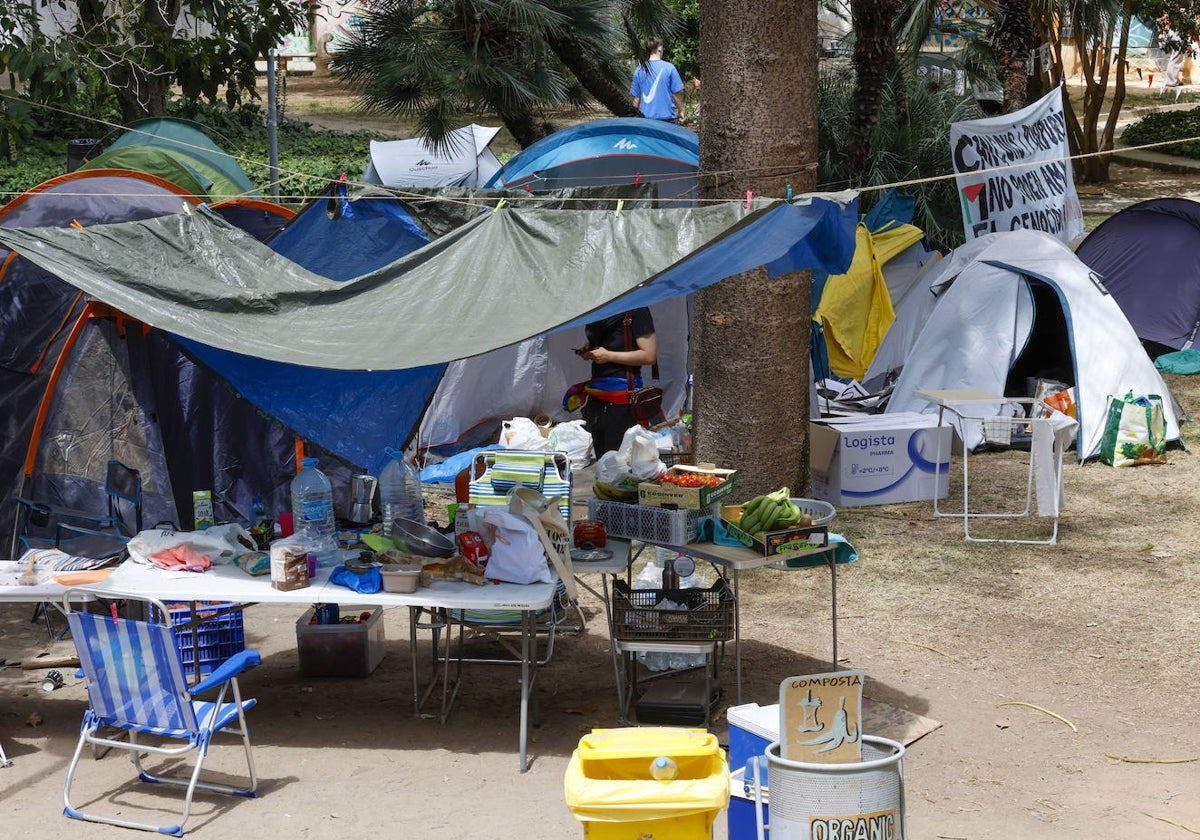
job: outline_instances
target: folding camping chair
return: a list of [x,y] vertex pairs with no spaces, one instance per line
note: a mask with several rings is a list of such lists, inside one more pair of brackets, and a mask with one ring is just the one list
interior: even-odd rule
[[[98,568],[123,558],[128,540],[142,529],[142,487],[140,471],[112,458],[107,464],[104,488],[107,505],[107,513],[97,513],[57,506],[45,501],[15,496],[18,519],[13,533],[12,558],[17,559],[29,550],[57,549],[77,559],[70,569]],[[36,605],[32,620],[36,621],[40,615],[45,621],[48,636],[52,639],[63,636],[55,632],[47,604]],[[132,525],[127,524],[126,517],[132,518]]]
[[[550,499],[558,498],[563,521],[569,523],[572,485],[569,459],[566,452],[512,450],[494,450],[476,454],[470,472],[469,503],[476,506],[508,506],[510,492],[516,487],[530,487]],[[517,645],[508,637],[522,631],[520,611],[480,610],[448,610],[445,617],[459,628],[459,662],[490,664],[521,664]],[[537,661],[538,666],[547,664],[553,656],[555,636],[560,632],[581,632],[586,620],[577,603],[569,596],[567,583],[559,580],[557,596],[551,606],[537,617],[537,631],[546,638],[545,655]],[[467,657],[462,654],[467,630],[476,638],[485,638],[497,643],[514,657]],[[556,549],[562,554],[570,548],[566,541]],[[569,621],[573,613],[576,621]]]
[[[119,555],[125,542],[142,529],[142,485],[140,471],[114,459],[107,462],[104,489],[108,512],[100,513],[57,506],[47,501],[14,496],[18,509],[18,519],[11,556],[15,559],[23,552],[17,548],[59,548],[75,556],[100,558]],[[132,518],[132,526],[125,520],[128,515]]]
[[[89,707],[84,713],[80,737],[67,773],[64,789],[64,815],[73,818],[182,836],[196,788],[255,798],[256,776],[244,712],[255,705],[255,699],[242,699],[236,675],[261,663],[258,651],[246,650],[232,656],[196,685],[188,688],[171,626],[72,610],[71,590],[64,594],[63,603],[87,685]],[[70,802],[71,787],[84,747],[90,745],[94,751],[99,747],[129,751],[141,781],[166,783],[187,788],[181,818],[177,824],[162,826],[80,811]],[[240,788],[198,781],[214,733],[228,729],[241,735],[249,773],[249,787]],[[195,750],[197,760],[189,779],[151,775],[142,766],[143,752],[168,757],[180,757]],[[114,727],[128,731],[128,741],[100,736],[103,727]],[[170,613],[163,603],[148,598],[145,603],[158,608],[156,614],[168,622]],[[212,702],[192,698],[212,690],[219,690]],[[149,744],[138,739],[142,735],[165,741],[161,744]]]

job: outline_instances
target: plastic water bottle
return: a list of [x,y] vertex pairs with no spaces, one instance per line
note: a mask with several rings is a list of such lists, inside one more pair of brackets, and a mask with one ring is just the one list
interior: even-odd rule
[[317,468],[318,458],[304,458],[302,471],[296,475],[291,484],[293,518],[296,537],[304,543],[310,555],[314,555],[318,565],[334,565],[340,557],[334,520],[332,487],[327,477]]
[[414,467],[405,459],[401,453],[389,447],[385,451],[391,459],[381,472],[379,480],[379,487],[382,512],[382,531],[384,535],[390,535],[392,531],[392,523],[395,518],[402,518],[421,523],[425,522],[424,506],[419,475]]
[[255,527],[260,525],[267,521],[268,517],[266,508],[260,497],[254,496],[252,503],[252,519],[251,526]]
[[652,779],[665,782],[677,780],[680,772],[677,763],[672,758],[665,756],[660,756],[653,759],[651,763],[649,772]]

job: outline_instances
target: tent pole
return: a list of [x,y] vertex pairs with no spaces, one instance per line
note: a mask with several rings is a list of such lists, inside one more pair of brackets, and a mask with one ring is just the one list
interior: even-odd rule
[[271,180],[271,195],[274,202],[279,203],[280,192],[279,177],[278,130],[278,105],[276,93],[277,53],[276,48],[271,48],[267,54],[268,112],[267,124],[269,141],[269,168]]

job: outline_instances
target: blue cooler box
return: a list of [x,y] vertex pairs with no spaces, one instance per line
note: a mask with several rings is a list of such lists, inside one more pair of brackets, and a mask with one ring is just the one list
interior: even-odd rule
[[[731,772],[743,770],[753,756],[764,756],[768,745],[779,740],[779,704],[761,707],[756,702],[728,708],[727,713],[729,740],[728,757]],[[764,757],[760,762],[760,775],[763,785],[767,785],[767,763]],[[749,781],[753,781],[751,772],[747,771],[745,775]]]

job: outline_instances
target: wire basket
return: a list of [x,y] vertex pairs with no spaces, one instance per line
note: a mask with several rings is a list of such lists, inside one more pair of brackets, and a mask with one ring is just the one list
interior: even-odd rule
[[727,641],[733,636],[735,603],[733,593],[724,579],[719,579],[713,586],[706,588],[672,589],[632,589],[626,581],[614,580],[612,595],[613,638],[624,641],[647,640],[670,641]]

